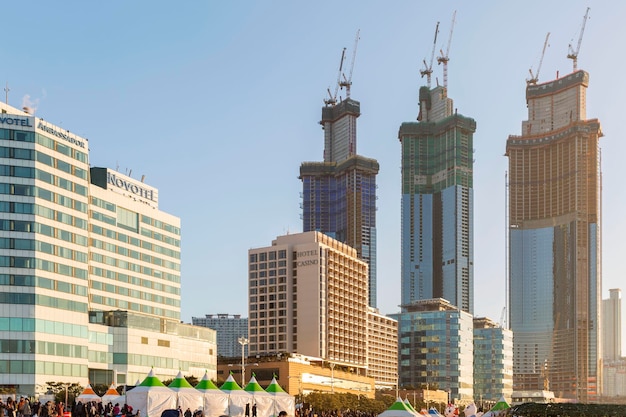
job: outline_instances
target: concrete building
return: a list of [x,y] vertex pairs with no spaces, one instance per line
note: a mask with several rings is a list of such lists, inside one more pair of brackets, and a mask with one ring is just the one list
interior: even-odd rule
[[596,399],[599,390],[600,344],[601,251],[601,209],[600,201],[601,187],[599,139],[602,135],[598,119],[586,119],[586,92],[590,75],[584,71],[576,71],[555,80],[540,84],[528,84],[526,91],[528,120],[522,122],[522,136],[508,136],[506,150],[509,162],[509,285],[510,327],[514,334],[514,391],[551,390],[556,397],[588,402]]
[[422,87],[419,94],[420,110],[417,122],[406,122],[401,125],[398,136],[402,146],[402,239],[401,270],[401,304],[407,306],[418,300],[444,298],[465,312],[473,314],[473,134],[476,128],[476,122],[453,111],[453,99],[447,98],[447,88],[439,86],[432,89]]
[[243,356],[248,357],[248,348],[247,344],[242,345],[238,342],[240,338],[248,339],[248,318],[243,318],[237,314],[233,315],[225,314],[208,314],[203,317],[192,317],[192,324],[198,326],[207,327],[216,330],[217,334],[217,353],[218,357],[234,357],[241,356],[243,347]]
[[396,388],[397,382],[398,356],[398,321],[382,314],[377,309],[370,307],[367,313],[367,351],[368,375],[374,378],[376,382],[376,389],[389,389]]
[[390,386],[395,377],[397,367],[395,321],[382,316],[374,309],[368,307],[367,263],[359,258],[355,249],[320,232],[313,231],[276,237],[271,246],[249,249],[249,346],[250,358],[274,357],[285,354],[305,356],[321,360],[333,369],[343,369],[356,375],[376,378],[376,385]]
[[603,362],[609,362],[616,361],[622,359],[621,332],[621,289],[609,289],[609,298],[602,301],[602,342]]
[[158,190],[132,178],[104,168],[89,168],[88,140],[6,104],[0,103],[0,290],[3,300],[0,304],[0,343],[4,346],[0,355],[3,371],[0,376],[0,388],[29,395],[45,392],[47,382],[126,384],[144,378],[153,366],[159,377],[175,376],[179,370],[201,376],[207,369],[210,375],[216,373],[215,334],[212,330],[180,324],[180,219],[158,210]]
[[303,231],[320,231],[356,249],[358,257],[368,263],[369,306],[376,307],[376,178],[380,166],[376,160],[357,155],[356,119],[360,116],[360,102],[348,98],[338,103],[328,104],[322,108],[322,119],[320,123],[324,130],[324,162],[305,162],[301,164],[299,177],[303,182],[302,205]]
[[480,406],[486,406],[487,409],[498,401],[503,396],[510,403],[513,391],[513,335],[511,331],[497,324],[489,318],[473,318],[473,345],[474,349],[473,378],[474,398]]
[[473,380],[473,357],[474,353],[473,336],[473,319],[470,313],[460,310],[445,299],[418,300],[409,305],[402,305],[402,312],[398,315],[399,341],[399,386],[424,387],[448,391],[450,400],[458,404],[468,404],[474,401]]

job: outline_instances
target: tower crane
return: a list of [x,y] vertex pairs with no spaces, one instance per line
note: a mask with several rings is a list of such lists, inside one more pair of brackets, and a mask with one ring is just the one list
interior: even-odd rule
[[342,51],[338,74],[336,83],[334,93],[331,93],[330,87],[327,89],[329,98],[324,100],[324,103],[328,106],[334,106],[336,103],[336,99],[338,91],[340,85],[340,81],[342,72],[343,64],[345,57],[346,48],[344,47]]
[[538,67],[537,68],[536,74],[533,74],[532,69],[533,68],[529,69],[529,71],[531,78],[526,80],[528,85],[529,84],[536,84],[538,80],[539,74],[542,64],[546,49],[548,45],[548,40],[550,35],[549,31],[546,36],[541,56]]
[[352,82],[351,82],[354,65],[356,55],[357,47],[359,39],[360,29],[357,31],[352,55],[352,59],[349,74],[350,75],[346,78],[345,74],[342,73],[343,79],[339,84],[342,89],[345,87],[346,89],[346,98],[350,98],[350,90]]
[[425,58],[423,62],[425,67],[423,70],[419,70],[422,77],[427,76],[427,85],[429,89],[431,85],[432,66],[433,62],[434,56],[437,38],[439,23],[441,22],[437,22],[437,23],[435,31],[432,51],[430,59],[430,61],[427,65]]
[[568,46],[568,53],[567,58],[572,59],[573,63],[573,72],[577,72],[577,58],[580,48],[582,40],[585,27],[587,21],[590,8],[588,7],[584,16],[582,24],[576,49],[574,52],[571,43]]
[[449,53],[453,31],[455,23],[456,9],[453,14],[449,37],[445,54],[444,55],[443,50],[439,50],[441,55],[437,57],[438,64],[443,64],[443,84],[444,88],[447,88],[447,66],[449,59]]

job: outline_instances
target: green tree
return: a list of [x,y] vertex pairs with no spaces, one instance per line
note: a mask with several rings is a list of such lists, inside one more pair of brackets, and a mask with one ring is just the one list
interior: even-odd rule
[[[47,389],[51,391],[54,395],[55,400],[58,404],[60,402],[66,403],[66,393],[67,395],[67,404],[73,404],[75,398],[81,394],[84,389],[81,385],[77,383],[73,383],[55,382],[49,381],[51,382],[46,382]],[[67,392],[65,391],[67,386]]]

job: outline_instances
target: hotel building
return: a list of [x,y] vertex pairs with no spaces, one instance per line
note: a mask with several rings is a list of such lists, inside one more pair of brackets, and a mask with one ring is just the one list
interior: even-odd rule
[[104,168],[89,168],[88,140],[30,114],[0,103],[0,300],[0,387],[10,392],[32,395],[46,391],[46,382],[124,384],[143,379],[152,366],[159,376],[175,376],[179,370],[200,376],[207,370],[216,373],[215,331],[180,323],[180,219],[158,210],[158,190],[141,182]]
[[320,231],[356,249],[358,257],[368,263],[369,306],[376,307],[376,178],[380,166],[376,160],[357,155],[356,150],[356,120],[360,115],[360,102],[349,98],[338,103],[323,107],[321,124],[324,130],[324,162],[305,162],[301,164],[299,177],[303,182],[302,204],[303,231]]
[[[276,237],[271,246],[249,250],[249,349],[250,357],[289,354],[297,354],[321,359],[333,369],[348,371],[356,375],[380,377],[380,383],[389,384],[390,375],[395,374],[398,362],[393,360],[396,349],[386,345],[398,339],[393,337],[393,322],[368,309],[367,263],[359,258],[355,249],[320,232],[312,231]],[[384,334],[388,339],[385,343],[379,339]],[[374,340],[369,341],[370,334]]]
[[578,71],[542,84],[529,84],[526,89],[528,120],[522,122],[522,136],[508,136],[506,150],[509,162],[509,285],[510,327],[514,334],[514,391],[526,391],[548,389],[557,397],[585,402],[594,400],[599,391],[600,347],[601,250],[601,184],[599,139],[602,135],[599,120],[586,118],[586,92],[590,75],[584,71]]

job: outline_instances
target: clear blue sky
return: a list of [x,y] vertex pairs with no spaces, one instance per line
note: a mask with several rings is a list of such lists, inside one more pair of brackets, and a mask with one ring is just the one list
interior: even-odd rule
[[[400,144],[396,136],[401,122],[416,120],[418,88],[426,82],[418,74],[424,58],[430,57],[436,21],[441,21],[437,51],[447,43],[453,10],[457,10],[449,64],[449,94],[459,112],[476,120],[474,175],[475,313],[499,321],[505,299],[505,143],[509,134],[521,134],[521,121],[527,118],[525,88],[530,68],[537,70],[546,33],[552,32],[539,77],[542,82],[572,71],[572,62],[566,58],[569,42],[575,45],[587,6],[591,8],[579,56],[579,67],[590,72],[587,115],[602,122],[603,218],[603,299],[610,288],[623,287],[626,265],[623,261],[626,225],[623,169],[626,146],[620,126],[624,118],[621,102],[626,95],[625,59],[620,47],[626,36],[626,2],[549,1],[305,1],[206,1],[12,2],[3,4],[0,84],[9,83],[9,104],[20,108],[27,97],[37,109],[36,115],[89,139],[91,165],[117,168],[159,189],[160,208],[182,218],[182,320],[210,313],[247,314],[247,249],[270,244],[276,236],[301,231],[299,163],[322,160],[323,132],[318,123],[327,88],[335,82],[341,49],[346,46],[350,57],[356,31],[361,29],[353,76],[352,97],[361,102],[362,114],[358,121],[358,153],[380,161],[378,184],[378,306],[383,314],[397,312],[400,299]],[[442,67],[435,64],[433,78],[442,82]]]

